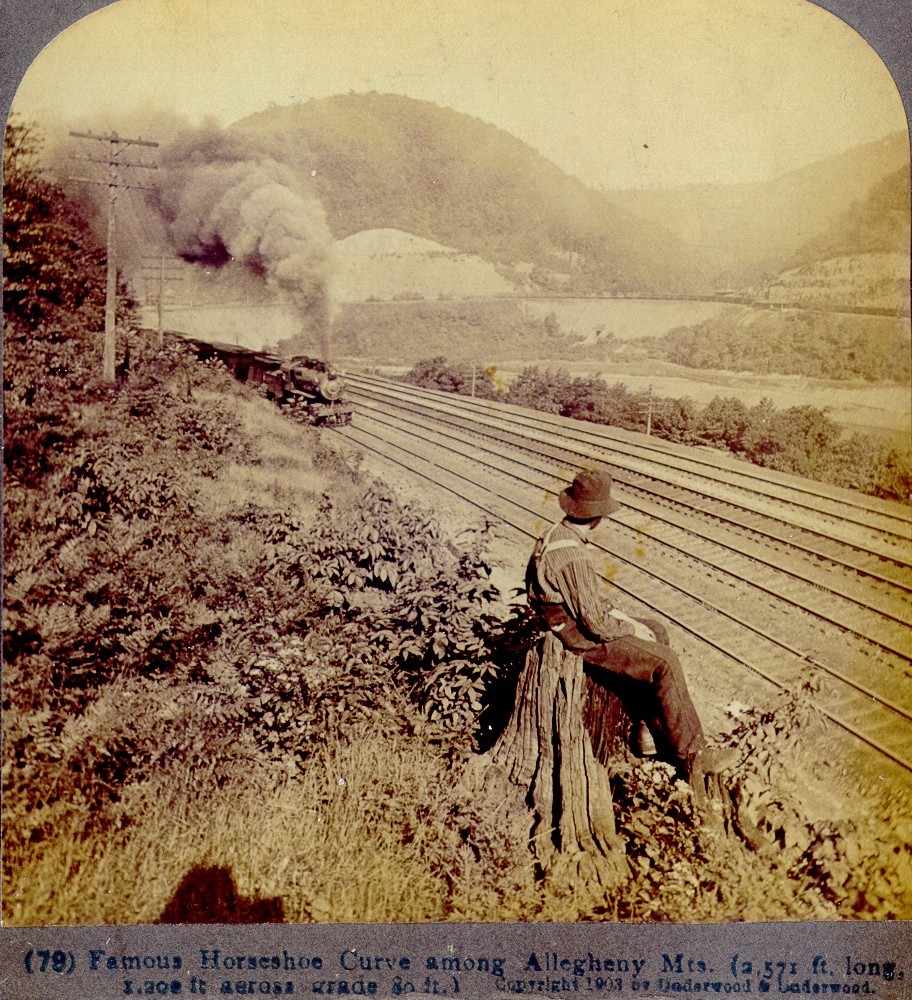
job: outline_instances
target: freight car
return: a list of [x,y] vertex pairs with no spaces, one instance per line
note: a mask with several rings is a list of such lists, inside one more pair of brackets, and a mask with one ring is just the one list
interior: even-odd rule
[[347,425],[351,422],[353,407],[345,398],[346,382],[331,364],[323,360],[299,355],[288,359],[238,346],[183,337],[196,351],[198,359],[202,361],[218,360],[241,382],[258,386],[266,397],[275,400],[279,405],[288,406],[297,418],[309,424],[327,426]]

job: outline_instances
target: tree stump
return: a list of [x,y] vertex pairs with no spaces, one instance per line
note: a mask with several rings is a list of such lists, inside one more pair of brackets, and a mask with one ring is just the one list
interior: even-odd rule
[[[529,649],[518,686],[512,715],[493,752],[493,762],[505,768],[513,782],[528,790],[526,798],[536,814],[532,836],[535,852],[543,868],[550,869],[559,861],[561,855],[576,858],[581,854],[599,857],[597,880],[616,884],[628,874],[623,842],[616,835],[608,769],[595,757],[583,718],[588,686],[581,656],[566,650],[554,634],[546,633]],[[596,727],[604,736],[600,745],[609,746],[607,724]]]
[[618,694],[602,681],[596,680],[586,673],[586,695],[583,719],[596,759],[602,764],[609,767],[626,756],[631,730],[631,721]]

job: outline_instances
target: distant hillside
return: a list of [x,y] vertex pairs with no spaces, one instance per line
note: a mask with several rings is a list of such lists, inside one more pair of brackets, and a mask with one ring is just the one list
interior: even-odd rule
[[509,294],[518,291],[518,286],[502,277],[493,265],[474,255],[465,254],[432,241],[393,229],[362,231],[337,242],[334,249],[335,265],[335,298],[341,302],[364,301],[372,299],[467,297]]
[[[884,196],[888,200],[896,185],[887,177],[909,167],[908,135],[898,132],[879,140],[779,176],[770,182],[724,186],[717,185],[661,190],[613,191],[608,197],[649,223],[666,227],[685,243],[695,268],[706,274],[714,274],[715,285],[742,288],[754,286],[793,263],[800,250],[805,256],[801,263],[807,263],[815,241],[825,239],[837,219],[847,216],[854,202],[864,203],[874,186],[885,183]],[[847,225],[842,231],[845,252],[861,253],[873,239],[883,251],[891,244],[893,253],[908,253],[908,243],[901,226],[894,226],[883,207],[872,232],[867,231],[872,218],[855,215],[858,226],[853,230]],[[908,203],[907,187],[895,210]]]
[[397,229],[496,264],[522,284],[529,278],[539,289],[580,293],[634,290],[683,291],[693,282],[684,250],[659,222],[645,228],[632,214],[565,173],[526,144],[493,125],[446,108],[400,96],[373,93],[344,95],[268,110],[251,116],[233,126],[231,131],[269,149],[295,170],[309,175],[325,207],[333,238],[340,240],[366,229]]
[[819,235],[805,242],[788,263],[791,268],[833,258],[858,254],[908,254],[910,243],[910,168],[908,159],[902,166],[883,177],[869,189],[865,197],[855,201]]
[[826,308],[835,306],[884,309],[897,312],[908,311],[910,298],[909,293],[910,262],[908,254],[870,252],[836,256],[791,268],[777,274],[768,284],[760,296],[772,302],[812,308]]
[[837,305],[905,310],[909,309],[910,247],[910,172],[908,163],[879,180],[862,199],[855,201],[820,234],[804,243],[793,256],[786,267],[767,282],[761,294],[772,301],[816,307]]

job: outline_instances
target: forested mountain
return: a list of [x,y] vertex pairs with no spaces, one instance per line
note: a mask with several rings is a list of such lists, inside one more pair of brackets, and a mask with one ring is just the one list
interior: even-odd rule
[[[908,135],[899,131],[878,141],[865,144],[762,183],[695,186],[683,188],[609,192],[609,197],[650,224],[663,225],[684,242],[694,267],[706,273],[715,273],[717,286],[744,288],[762,283],[766,278],[797,262],[799,253],[804,263],[812,259],[811,254],[824,253],[835,219],[846,218],[845,224],[836,225],[842,237],[835,241],[849,248],[855,240],[877,243],[879,252],[908,253],[908,240],[889,215],[908,204],[908,185],[894,206],[885,212],[885,203],[866,214],[855,213],[855,228],[847,222],[854,203],[864,205],[873,187],[884,183],[883,197],[888,200],[896,190],[888,176],[909,167]],[[876,214],[873,233],[867,229]],[[864,250],[846,249],[846,253],[860,253]]]
[[529,278],[539,289],[583,293],[631,290],[685,291],[695,280],[683,248],[659,223],[644,227],[635,216],[561,170],[529,146],[499,128],[450,109],[396,95],[371,93],[342,95],[281,108],[276,106],[233,125],[231,132],[274,154],[298,173],[309,175],[324,206],[333,237],[338,240],[363,230],[393,228],[487,260],[524,283]]
[[839,257],[860,254],[895,254],[909,249],[910,233],[910,168],[908,160],[904,165],[883,177],[871,187],[866,196],[855,201],[822,232],[802,245],[788,265],[799,266]]
[[[899,133],[760,184],[720,185],[662,190],[605,192],[590,188],[502,129],[451,109],[397,95],[352,93],[259,111],[223,131],[211,127],[187,131],[163,150],[158,206],[179,256],[219,268],[236,255],[225,245],[209,246],[213,222],[237,217],[236,211],[218,211],[188,240],[187,227],[208,216],[216,188],[221,196],[247,187],[237,183],[240,170],[254,178],[264,172],[302,198],[294,215],[312,217],[325,247],[366,232],[397,232],[437,244],[448,252],[488,264],[517,291],[591,294],[625,292],[699,293],[721,288],[759,288],[775,274],[837,244],[876,244],[880,253],[893,241],[894,253],[909,253],[894,215],[902,213],[902,204],[891,201],[909,160],[906,135]],[[397,290],[433,297],[473,283],[461,280],[442,284],[425,276]],[[464,294],[488,294],[497,277]],[[866,209],[868,193],[881,182],[886,185]],[[387,297],[387,291],[368,289],[366,297]],[[389,260],[378,263],[384,275]]]
[[816,308],[840,306],[883,309],[902,312],[909,310],[910,170],[907,162],[903,167],[890,173],[873,186],[864,198],[855,201],[820,234],[802,245],[785,268],[767,282],[760,295],[771,300]]

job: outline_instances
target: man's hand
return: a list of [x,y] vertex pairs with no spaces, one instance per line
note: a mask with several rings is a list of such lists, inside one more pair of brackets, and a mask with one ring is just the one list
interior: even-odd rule
[[655,634],[647,627],[616,608],[612,608],[609,614],[618,620],[628,623],[633,628],[633,637],[650,642],[658,642]]
[[654,633],[644,625],[637,621],[633,621],[634,631],[634,637],[651,642],[657,642],[657,639]]

